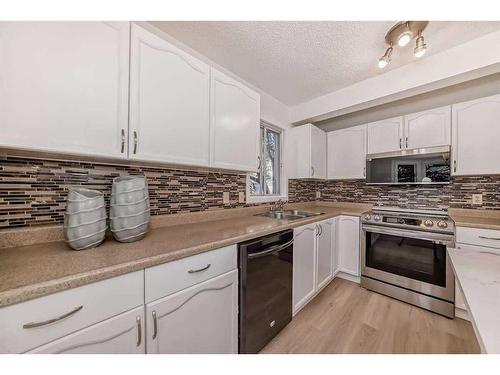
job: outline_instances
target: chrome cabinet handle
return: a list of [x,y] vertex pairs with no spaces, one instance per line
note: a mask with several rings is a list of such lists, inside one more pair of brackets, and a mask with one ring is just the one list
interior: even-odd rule
[[478,237],[482,239],[493,240],[495,240],[500,241],[500,237],[490,237],[479,235]]
[[211,266],[211,264],[207,264],[205,267],[198,269],[194,269],[188,270],[188,273],[191,274],[195,273],[202,272],[210,268]]
[[315,173],[314,167],[311,166],[312,174],[313,177]]
[[133,154],[136,154],[137,152],[137,144],[138,142],[137,131],[134,130],[134,145]]
[[319,226],[317,223],[315,226],[315,236],[319,236]]
[[402,149],[402,138],[399,138],[399,148]]
[[261,157],[259,156],[257,157],[258,163],[257,170],[260,171],[261,165]]
[[123,129],[121,129],[121,153],[124,153],[125,143],[125,130]]
[[141,319],[138,315],[138,317],[136,317],[137,331],[137,343],[136,345],[138,348],[141,344],[142,338],[142,330],[141,323]]
[[408,148],[408,137],[406,137],[405,140],[406,146],[404,147]]
[[153,334],[152,338],[153,340],[156,339],[157,335],[157,316],[156,311],[152,311],[153,325]]
[[366,167],[364,167],[363,170],[363,177],[366,177]]
[[323,229],[321,224],[319,224],[320,231],[319,236],[321,236],[323,232]]
[[453,163],[454,165],[454,172],[458,171],[457,170],[457,162],[455,159]]
[[55,318],[40,322],[32,322],[24,324],[22,328],[27,329],[39,327],[51,324],[64,319],[71,316],[84,308],[82,304],[71,311],[60,316]]

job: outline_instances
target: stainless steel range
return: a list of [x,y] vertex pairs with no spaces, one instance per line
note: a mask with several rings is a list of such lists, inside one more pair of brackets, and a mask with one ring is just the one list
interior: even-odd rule
[[442,211],[405,210],[394,208],[378,208],[362,216],[361,261],[361,285],[366,288],[421,307],[451,318],[454,317],[454,276],[447,254],[446,247],[454,245],[454,222]]

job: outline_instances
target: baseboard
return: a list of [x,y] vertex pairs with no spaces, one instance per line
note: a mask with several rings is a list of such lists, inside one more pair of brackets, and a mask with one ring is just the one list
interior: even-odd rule
[[335,274],[335,277],[354,282],[360,284],[360,276],[356,276],[345,272],[339,271]]
[[455,316],[462,319],[469,321],[471,321],[470,317],[469,316],[468,311],[458,307],[455,307]]

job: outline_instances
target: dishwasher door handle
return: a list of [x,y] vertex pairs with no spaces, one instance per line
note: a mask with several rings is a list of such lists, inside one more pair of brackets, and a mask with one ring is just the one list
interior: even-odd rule
[[276,252],[283,250],[293,244],[293,239],[281,245],[276,245],[271,247],[266,250],[259,252],[250,254],[249,253],[247,258],[252,259],[260,257]]

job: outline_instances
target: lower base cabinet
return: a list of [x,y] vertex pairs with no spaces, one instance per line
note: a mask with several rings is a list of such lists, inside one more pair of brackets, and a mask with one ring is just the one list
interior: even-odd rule
[[38,353],[43,354],[145,354],[144,326],[144,307],[141,306],[137,308],[104,321],[32,350],[27,354],[34,354]]
[[147,325],[147,352],[162,354],[196,354],[213,353],[222,354],[238,352],[238,270],[234,270],[150,303],[146,304]]
[[345,273],[356,277],[360,277],[360,230],[359,217],[351,216],[341,216],[337,218],[336,244],[337,254],[337,266],[336,271]]
[[335,251],[335,225],[336,219],[329,219],[313,224],[307,225],[294,229],[294,251],[293,274],[293,315],[297,313],[323,288],[333,279],[334,273]]

